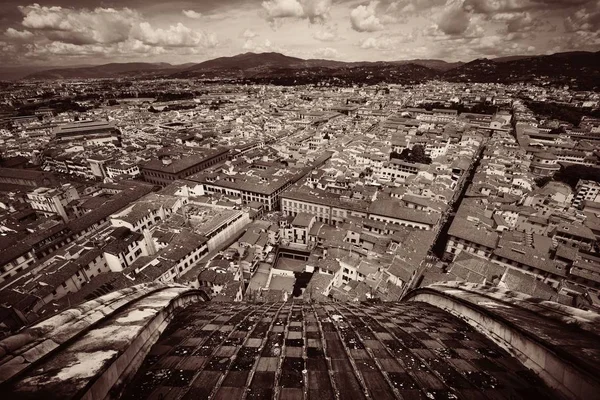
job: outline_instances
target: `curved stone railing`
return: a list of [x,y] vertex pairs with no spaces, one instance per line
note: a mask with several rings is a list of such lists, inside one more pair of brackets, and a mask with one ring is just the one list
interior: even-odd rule
[[437,306],[464,320],[508,351],[541,377],[549,386],[559,391],[568,398],[577,399],[590,399],[600,397],[600,315],[551,302],[543,301],[521,294],[493,287],[457,282],[443,283],[413,290],[405,296],[404,301],[421,301]]
[[82,398],[98,399],[109,398],[111,393],[118,391],[118,387],[133,375],[153,345],[170,321],[174,310],[193,302],[208,301],[209,297],[202,291],[178,285],[142,284],[111,293],[67,310],[25,329],[17,334],[0,341],[0,392],[10,394],[10,398],[36,397],[45,399]]

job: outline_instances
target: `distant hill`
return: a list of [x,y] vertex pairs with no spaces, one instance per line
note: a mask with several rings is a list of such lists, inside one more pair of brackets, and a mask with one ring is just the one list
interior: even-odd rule
[[442,71],[446,71],[455,68],[464,64],[463,62],[447,62],[442,60],[430,59],[415,59],[417,60],[399,61],[392,62],[395,64],[405,64],[410,63],[418,65],[429,68],[435,70]]
[[[323,81],[330,81],[339,83],[362,82],[360,83],[404,82],[419,81],[432,78],[435,74],[435,70],[411,61],[389,62],[347,62],[319,59],[303,59],[287,56],[277,53],[245,53],[230,57],[223,57],[197,64],[190,68],[174,73],[171,77],[176,78],[229,79],[246,80],[259,83],[267,83],[288,85],[317,83]],[[442,65],[443,61],[433,60]]]
[[[75,67],[51,69],[37,72],[27,75],[24,79],[35,80],[66,79],[78,79],[111,78],[129,75],[138,75],[162,73],[169,72],[173,72],[179,68],[167,63],[112,63],[103,65],[93,66]],[[185,67],[189,67],[188,63]]]
[[190,72],[196,70],[219,69],[239,69],[244,70],[256,68],[272,67],[283,68],[281,67],[296,68],[325,68],[356,67],[363,67],[383,65],[396,65],[413,64],[425,67],[444,71],[463,64],[462,62],[449,63],[443,60],[425,59],[394,61],[378,61],[370,62],[364,61],[352,62],[348,62],[320,59],[303,59],[295,57],[286,56],[282,54],[273,52],[263,53],[254,53],[250,52],[230,57],[222,57],[200,63],[185,71]]
[[303,63],[305,60],[299,58],[287,56],[282,54],[273,52],[257,53],[246,53],[228,57],[221,57],[203,62],[193,66],[188,70],[194,70],[198,69],[202,70],[211,69],[230,69],[234,68],[243,70],[268,66],[277,67],[284,67],[297,66]]
[[[45,71],[51,69],[62,68],[57,66],[55,66],[23,65],[21,66],[0,66],[0,81],[9,81],[18,80],[27,77],[27,76],[41,71]],[[75,68],[84,67],[88,67],[91,65],[87,65],[83,66],[73,67]]]
[[459,62],[450,63],[442,60],[431,59],[367,62],[347,62],[319,59],[303,59],[272,52],[264,53],[245,53],[230,57],[221,57],[195,64],[172,65],[165,63],[118,63],[94,66],[59,68],[30,73],[25,79],[73,79],[130,77],[135,78],[165,77],[172,78],[190,78],[217,81],[221,80],[254,83],[293,85],[323,82],[335,84],[362,83],[366,84],[389,83],[416,83],[433,79],[440,79],[455,82],[509,83],[524,82],[567,84],[579,89],[594,89],[600,86],[600,52],[573,52],[539,56],[511,56],[492,59],[478,59],[467,63]]
[[229,57],[221,57],[196,64],[191,67],[173,74],[172,77],[183,78],[206,77],[215,77],[217,76],[242,78],[248,76],[254,76],[262,72],[275,70],[317,68],[339,68],[344,66],[348,63],[328,60],[306,60],[299,58],[287,56],[279,53],[270,52],[264,53],[252,53],[250,52]]
[[498,60],[478,59],[442,73],[441,78],[449,81],[462,82],[494,82],[505,83],[524,82],[539,83],[568,84],[578,88],[588,90],[600,87],[600,52],[571,52],[540,56],[506,58]]
[[499,63],[524,59],[533,57],[537,57],[536,56],[516,55],[514,56],[508,56],[495,58],[491,59],[495,62]]

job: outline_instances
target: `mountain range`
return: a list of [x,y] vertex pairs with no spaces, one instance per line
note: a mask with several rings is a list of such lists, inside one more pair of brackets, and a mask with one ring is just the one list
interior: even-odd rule
[[23,76],[18,76],[18,71],[0,68],[0,79],[49,80],[64,79],[147,78],[157,77],[166,78],[190,78],[214,81],[234,81],[250,83],[268,83],[288,85],[317,83],[325,81],[333,84],[356,83],[375,84],[383,82],[390,83],[416,83],[434,79],[456,82],[493,82],[504,83],[527,82],[569,84],[582,89],[592,89],[600,87],[600,52],[572,52],[538,56],[513,56],[490,59],[478,59],[467,63],[459,62],[451,63],[434,59],[422,59],[399,61],[347,62],[319,59],[303,59],[272,52],[268,53],[245,53],[230,57],[221,57],[195,64],[172,65],[167,63],[116,63],[93,66],[82,66],[29,71],[25,67]]

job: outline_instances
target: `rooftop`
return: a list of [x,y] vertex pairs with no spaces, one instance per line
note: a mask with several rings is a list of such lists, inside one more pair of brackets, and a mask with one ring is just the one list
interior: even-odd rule
[[302,399],[306,391],[309,398],[363,399],[366,392],[375,399],[410,398],[461,398],[473,395],[479,398],[494,396],[518,398],[555,398],[540,381],[513,357],[462,321],[435,307],[421,303],[404,304],[386,303],[378,305],[360,304],[298,304],[294,303],[232,304],[203,303],[190,306],[178,314],[153,347],[123,398],[134,399],[171,396],[197,398],[236,398],[269,399],[278,395],[287,399]]
[[75,134],[79,134],[89,132],[106,131],[110,131],[115,130],[115,126],[113,122],[103,121],[81,121],[60,125],[55,128],[54,133],[58,136],[66,136]]
[[380,199],[373,202],[369,207],[369,212],[372,214],[419,223],[430,225],[435,225],[439,218],[439,214],[414,209],[402,206],[400,201],[393,199]]
[[[600,315],[498,288],[467,283],[453,282],[410,291],[404,302],[259,302],[210,302],[205,292],[177,285],[139,285],[113,292],[60,313],[1,341],[0,384],[10,399],[42,398],[49,399],[106,396],[128,399],[161,398],[358,399],[429,398],[433,399],[480,398],[542,399],[567,398],[596,398],[600,385],[598,378]],[[344,291],[368,294],[368,287],[361,282],[338,289]]]
[[228,150],[223,148],[219,148],[217,149],[213,149],[200,153],[184,156],[182,158],[174,160],[169,164],[164,164],[161,160],[155,159],[152,160],[143,165],[143,169],[170,173],[179,173],[203,162],[208,159],[222,154],[228,152]]
[[303,212],[299,212],[296,216],[292,222],[292,225],[295,226],[300,227],[307,228],[309,227],[311,222],[315,217],[311,214]]
[[488,229],[484,226],[466,219],[457,215],[454,219],[450,227],[448,234],[455,237],[471,242],[490,248],[495,248],[497,245],[499,237],[497,233]]

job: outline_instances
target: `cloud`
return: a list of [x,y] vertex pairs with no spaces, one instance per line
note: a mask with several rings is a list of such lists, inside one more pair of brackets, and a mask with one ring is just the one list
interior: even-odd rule
[[360,5],[353,9],[350,14],[350,18],[352,29],[359,32],[372,32],[382,30],[384,29],[383,25],[380,20],[376,15],[376,9],[380,1],[371,1],[367,6],[363,5]]
[[516,13],[504,13],[494,16],[494,20],[502,21],[506,22],[506,27],[507,33],[511,33],[526,32],[531,31],[538,25],[534,21],[529,12],[520,12]]
[[182,13],[187,17],[193,19],[200,19],[202,16],[202,14],[197,12],[193,10],[183,10]]
[[337,25],[327,25],[312,34],[313,38],[319,41],[324,42],[330,42],[337,41],[339,38],[337,30]]
[[106,58],[115,55],[126,57],[143,54],[149,55],[166,54],[197,54],[217,46],[219,42],[215,34],[189,28],[181,23],[164,27],[155,27],[147,21],[136,11],[126,8],[120,9],[106,8],[84,9],[66,8],[55,6],[50,7],[33,4],[34,5],[18,7],[23,17],[21,24],[26,29],[22,31],[9,27],[4,34],[5,38],[18,46],[17,52],[20,56],[44,58],[52,55],[64,57],[79,57],[94,56]]
[[331,7],[331,0],[267,0],[262,2],[261,6],[267,20],[271,22],[280,19],[288,18],[307,19],[312,23],[319,22],[323,22],[329,18],[329,14]]
[[509,12],[518,12],[536,10],[560,10],[573,7],[577,7],[595,1],[593,0],[464,0],[463,4],[463,8],[467,11],[484,14],[493,14]]
[[511,18],[506,26],[506,30],[509,32],[521,32],[531,30],[533,27],[533,20],[528,12],[523,13],[515,14],[513,18]]
[[331,59],[335,59],[340,58],[340,54],[338,50],[330,47],[322,47],[324,48],[319,48],[314,51],[313,53],[313,57],[318,58]]
[[243,45],[242,49],[246,51],[259,53],[264,52],[274,52],[285,53],[286,50],[272,43],[270,39],[265,39],[261,42],[254,39],[247,39]]
[[505,11],[511,11],[515,8],[519,9],[513,4],[512,8],[509,3],[503,0],[490,1],[488,0],[465,0],[463,3],[463,7],[466,11],[485,14],[492,14],[498,12]]
[[11,28],[8,28],[5,33],[6,36],[13,39],[22,40],[28,40],[32,38],[34,36],[33,33],[27,30],[19,31],[15,29]]
[[600,29],[600,1],[594,5],[593,2],[590,7],[584,8],[578,10],[564,20],[564,27],[567,32],[598,32]]
[[22,22],[23,26],[32,30],[41,30],[52,33],[63,42],[77,44],[85,43],[89,44],[98,43],[115,43],[126,40],[133,25],[142,18],[137,12],[126,8],[119,10],[111,8],[97,8],[93,10],[77,10],[69,8],[41,6],[37,4],[28,6],[20,6],[19,8],[24,17]]
[[535,51],[544,51],[528,43],[516,42],[508,40],[505,34],[489,34],[478,37],[450,37],[443,41],[438,41],[434,48],[430,47],[428,57],[450,60],[457,60],[468,61],[477,58],[493,58],[503,56],[529,54]]
[[398,1],[394,1],[390,3],[385,12],[386,16],[391,13],[411,14],[415,14],[420,12],[424,10],[428,10],[434,7],[437,7],[445,5],[447,0],[400,0]]
[[396,44],[394,40],[388,37],[381,37],[377,38],[373,37],[368,37],[370,38],[366,38],[359,43],[359,47],[362,49],[367,49],[388,50],[394,48]]
[[241,37],[247,39],[251,39],[259,35],[251,29],[247,28],[241,35]]
[[172,47],[195,47],[199,46],[206,47],[215,47],[218,43],[215,34],[209,35],[202,32],[195,31],[185,26],[181,23],[171,26],[167,29],[158,28],[154,28],[147,22],[142,22],[133,30],[133,38],[137,39],[146,44],[155,46]]
[[466,31],[469,26],[470,20],[469,14],[460,8],[456,7],[451,7],[444,11],[439,18],[437,25],[440,31],[448,35],[458,35],[462,34]]
[[304,12],[309,21],[314,22],[323,22],[329,18],[329,13],[331,8],[332,2],[331,0],[304,0],[300,2],[303,6]]
[[263,9],[266,10],[268,18],[272,20],[279,18],[290,18],[292,17],[299,18],[303,17],[304,13],[303,7],[298,0],[270,0],[268,1],[263,1],[262,4]]
[[369,37],[359,41],[358,46],[362,49],[373,49],[386,51],[389,50],[395,50],[400,46],[398,45],[414,42],[415,38],[414,34],[410,33],[410,34],[393,35],[383,34],[373,37]]

